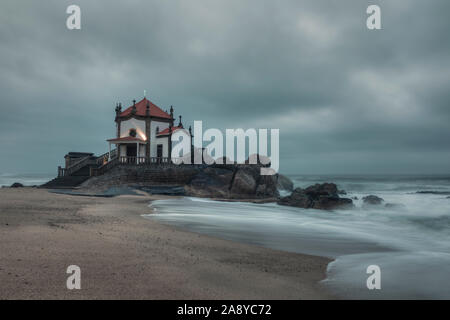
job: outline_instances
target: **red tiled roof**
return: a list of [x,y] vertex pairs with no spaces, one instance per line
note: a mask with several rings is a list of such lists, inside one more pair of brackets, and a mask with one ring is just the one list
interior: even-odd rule
[[145,142],[145,140],[136,137],[128,136],[127,137],[117,138],[109,139],[106,141],[111,142],[123,142],[130,141],[141,142]]
[[[158,133],[157,136],[168,135],[170,133],[169,128],[167,128],[163,130]],[[180,126],[176,126],[178,127],[172,127],[172,129],[171,133],[172,133],[179,129],[184,128]]]
[[[162,118],[171,119],[170,115],[166,112],[165,112],[146,98],[145,98],[140,101],[136,103],[136,115],[142,116],[146,116],[146,112],[147,104],[148,103],[150,107],[150,116],[158,117]],[[122,117],[130,115],[132,111],[133,107],[134,106],[130,106],[120,114],[120,117]]]

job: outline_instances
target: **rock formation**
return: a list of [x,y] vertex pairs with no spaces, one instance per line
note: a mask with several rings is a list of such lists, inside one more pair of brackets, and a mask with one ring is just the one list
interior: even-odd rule
[[293,191],[294,187],[294,185],[292,181],[287,177],[279,173],[277,181],[277,186],[278,190]]
[[333,183],[324,183],[322,184],[317,184],[310,186],[305,189],[297,188],[289,196],[279,199],[278,204],[303,208],[309,208],[330,210],[332,209],[353,207],[353,203],[351,199],[339,197],[339,192],[336,185]]
[[212,165],[197,173],[185,187],[186,194],[191,196],[233,199],[273,198],[277,198],[279,195],[277,188],[277,176],[264,176],[260,175],[260,165]]
[[383,199],[377,196],[373,195],[369,195],[362,198],[364,206],[365,205],[378,205],[383,204],[381,203],[385,201]]
[[12,188],[20,188],[24,187],[24,185],[20,183],[16,182],[12,184],[11,187]]

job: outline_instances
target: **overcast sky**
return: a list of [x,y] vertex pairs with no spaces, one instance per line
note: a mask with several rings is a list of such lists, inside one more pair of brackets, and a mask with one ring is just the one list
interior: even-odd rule
[[[117,101],[128,107],[133,99],[142,100],[144,88],[148,92],[147,97],[164,110],[174,105],[176,115],[182,113],[185,125],[203,119],[204,127],[231,128],[280,128],[280,172],[292,173],[450,173],[450,18],[450,1],[314,0],[277,1],[217,0],[102,1],[98,0],[42,1],[2,0],[0,6],[0,173],[54,173],[68,151],[107,152],[107,140],[115,135],[114,108]],[[379,4],[382,11],[382,30],[371,31],[366,28],[367,4]],[[82,13],[82,30],[66,29],[66,7],[71,4],[80,5]]]

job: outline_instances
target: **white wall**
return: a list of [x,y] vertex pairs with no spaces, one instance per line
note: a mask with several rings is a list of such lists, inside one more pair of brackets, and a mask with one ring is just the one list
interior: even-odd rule
[[159,144],[163,145],[163,157],[168,157],[168,150],[169,146],[168,141],[169,141],[168,136],[163,136],[165,137],[156,138],[155,148],[155,153],[154,157],[158,156],[157,155],[157,145]]
[[[184,144],[177,147],[186,146],[184,149],[183,157],[190,153],[191,151],[191,144],[189,132],[185,129],[180,129],[176,131],[175,132],[175,136],[172,136],[172,138],[175,138],[175,141],[172,141],[172,151],[179,143],[183,143]],[[176,139],[177,137],[182,139],[178,140]],[[174,156],[177,157],[179,156]]]
[[144,157],[146,156],[145,152],[146,148],[146,145],[142,145],[142,144],[138,147],[140,148],[139,153],[139,157]]
[[[150,156],[152,157],[156,157],[157,155],[157,144],[164,144],[159,142],[156,140],[161,138],[156,138],[156,128],[159,127],[159,131],[161,131],[169,127],[169,123],[165,122],[153,121],[151,121],[150,128]],[[164,154],[164,150],[168,148],[163,146],[163,156]]]
[[123,121],[121,123],[120,132],[120,136],[121,138],[129,136],[129,130],[133,128],[136,129],[137,133],[137,137],[142,139],[146,139],[145,134],[145,122],[144,120],[130,119],[129,120]]
[[120,151],[119,156],[126,156],[126,145],[120,145]]
[[[169,123],[156,121],[150,121],[150,157],[157,157],[157,145],[162,143],[163,147],[163,157],[169,157],[169,149],[168,136],[163,137],[159,138],[156,137],[156,130],[158,126],[160,132],[169,127]],[[129,136],[129,130],[134,128],[137,132],[137,137],[144,139],[145,137],[145,120],[129,119],[121,122],[120,133],[120,138]],[[120,156],[126,156],[126,145],[120,145]],[[145,157],[145,152],[146,146],[142,145],[140,147],[140,156]]]

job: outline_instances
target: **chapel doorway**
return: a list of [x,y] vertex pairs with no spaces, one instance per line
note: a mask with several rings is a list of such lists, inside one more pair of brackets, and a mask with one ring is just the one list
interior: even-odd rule
[[159,161],[160,161],[163,156],[163,146],[162,144],[158,144],[157,147],[157,157]]
[[137,151],[137,145],[133,144],[129,144],[131,145],[127,145],[126,151],[127,161],[129,163],[136,163]]

